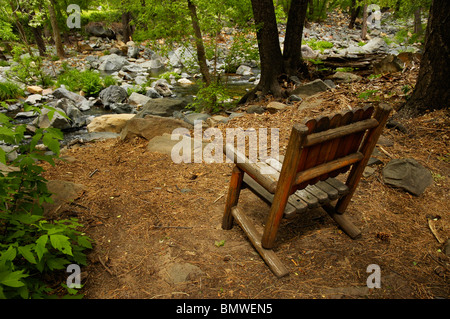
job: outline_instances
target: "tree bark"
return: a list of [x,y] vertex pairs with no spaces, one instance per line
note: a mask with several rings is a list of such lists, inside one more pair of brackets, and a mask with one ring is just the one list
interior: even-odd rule
[[258,47],[260,56],[261,72],[261,79],[256,89],[263,91],[261,95],[266,95],[270,93],[275,97],[281,97],[281,88],[278,82],[278,77],[283,71],[283,57],[281,51],[275,12],[272,0],[252,0],[252,8],[257,29],[257,33]]
[[351,5],[350,13],[351,12],[350,20],[348,28],[353,30],[355,22],[357,17],[358,17],[361,7],[360,6],[356,6],[356,0],[352,0]]
[[34,36],[36,44],[37,44],[40,56],[46,56],[46,48],[44,40],[42,36],[42,34],[41,29],[37,28],[31,27],[32,32]]
[[62,59],[66,58],[65,57],[65,52],[62,44],[60,32],[57,21],[56,16],[54,4],[54,0],[51,0],[48,6],[49,13],[50,17],[50,20],[53,31],[53,36],[57,53],[58,57]]
[[209,70],[207,65],[206,56],[202,35],[197,14],[196,7],[190,0],[188,0],[188,9],[189,7],[195,37],[198,61],[201,73],[206,86],[208,86],[211,82],[211,78]]
[[421,14],[421,9],[420,7],[416,9],[414,13],[414,33],[417,34],[422,32]]
[[402,114],[408,116],[415,116],[423,114],[428,110],[448,109],[450,104],[450,83],[449,79],[450,69],[450,62],[449,58],[450,54],[450,25],[450,1],[446,0],[434,0],[431,7],[426,32],[424,50],[420,64],[420,68],[418,77],[415,88],[411,96],[401,111]]
[[368,16],[367,9],[367,0],[365,0],[363,8],[363,15],[362,30],[361,39],[364,40],[366,39],[367,33],[367,20]]
[[301,43],[302,39],[304,22],[306,18],[308,4],[308,0],[291,0],[290,9],[288,13],[288,18],[285,37],[283,54],[284,64],[284,72],[289,75],[298,75],[299,71],[304,74],[308,73],[306,67],[303,63],[301,53]]
[[122,29],[122,34],[124,43],[125,43],[131,40],[132,32],[130,24],[131,18],[131,13],[128,11],[122,13],[122,18],[121,16],[123,31]]

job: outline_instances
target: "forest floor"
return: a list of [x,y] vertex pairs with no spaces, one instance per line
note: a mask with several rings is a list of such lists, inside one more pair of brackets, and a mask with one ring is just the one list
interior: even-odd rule
[[[148,140],[136,138],[128,143],[115,139],[71,146],[62,150],[63,161],[58,161],[54,167],[46,165],[45,177],[50,180],[64,180],[83,185],[83,190],[74,201],[57,208],[61,217],[77,217],[84,226],[83,231],[96,242],[88,257],[89,265],[85,267],[82,293],[89,299],[173,299],[250,298],[301,299],[322,298],[429,299],[450,297],[450,257],[443,251],[450,232],[449,197],[450,189],[449,114],[443,111],[435,111],[414,119],[397,119],[408,131],[404,132],[394,128],[386,128],[383,133],[383,144],[378,145],[378,157],[381,161],[373,174],[362,179],[347,212],[362,234],[361,238],[352,241],[323,210],[315,210],[282,224],[274,251],[289,270],[289,276],[277,278],[260,257],[238,225],[227,231],[220,228],[232,166],[228,163],[173,163],[170,156],[147,151]],[[280,128],[280,156],[284,152],[292,125],[308,117],[317,117],[380,101],[392,104],[396,108],[405,101],[405,85],[413,86],[418,70],[413,68],[404,72],[337,86],[306,101],[291,104],[286,110],[273,114],[247,114],[220,126],[224,133],[227,127]],[[433,173],[434,181],[420,197],[383,184],[381,174],[382,167],[394,158],[414,158]],[[263,221],[270,207],[249,191],[242,190],[239,205],[253,219]],[[367,267],[372,264],[380,265],[381,273],[381,289],[367,288]],[[358,95],[369,90],[377,90],[365,100]],[[308,107],[299,109],[300,103],[309,103]]]

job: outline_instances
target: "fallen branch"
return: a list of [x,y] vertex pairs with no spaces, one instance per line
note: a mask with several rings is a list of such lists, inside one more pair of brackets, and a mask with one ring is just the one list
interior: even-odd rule
[[440,237],[437,232],[434,224],[435,220],[431,219],[428,219],[428,225],[430,229],[430,230],[436,239],[440,244],[443,244],[445,241],[441,238]]
[[114,276],[114,274],[106,265],[103,261],[99,255],[98,258],[98,259],[102,265],[111,276]]

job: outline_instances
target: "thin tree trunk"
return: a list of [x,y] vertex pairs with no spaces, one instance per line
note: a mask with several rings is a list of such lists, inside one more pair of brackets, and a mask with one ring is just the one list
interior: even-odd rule
[[51,0],[48,6],[51,24],[53,31],[53,36],[58,57],[62,59],[65,58],[65,52],[62,44],[61,37],[56,17],[55,9],[54,4],[54,0]]
[[122,13],[122,18],[121,16],[123,30],[122,32],[123,38],[123,42],[125,42],[125,43],[131,40],[131,36],[132,34],[130,25],[131,17],[131,13],[128,11]]
[[211,78],[207,64],[205,50],[203,42],[201,30],[199,25],[196,7],[190,0],[188,0],[188,8],[189,8],[196,41],[197,55],[201,73],[206,86],[208,86],[211,82]]
[[416,9],[414,13],[414,33],[417,34],[421,33],[422,31],[421,14],[421,9],[420,7]]
[[419,73],[415,88],[411,96],[404,107],[401,111],[402,115],[413,116],[422,114],[429,110],[446,109],[450,108],[450,83],[449,79],[450,69],[450,62],[449,58],[450,54],[450,25],[450,1],[446,0],[434,0],[431,7],[426,31],[426,35],[423,55],[421,60]]
[[364,40],[366,39],[367,33],[367,20],[368,16],[367,9],[367,0],[364,2],[363,11],[363,19],[362,30],[361,39]]
[[348,28],[353,30],[355,22],[357,17],[358,17],[361,7],[360,6],[356,6],[356,0],[352,0],[351,5],[350,13],[351,12],[350,20]]
[[31,29],[35,39],[36,44],[37,44],[40,56],[46,56],[46,48],[44,40],[42,36],[41,30],[38,28],[36,28],[32,27]]

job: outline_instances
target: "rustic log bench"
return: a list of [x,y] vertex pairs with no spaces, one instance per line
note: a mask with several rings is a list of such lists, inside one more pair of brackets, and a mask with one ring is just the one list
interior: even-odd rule
[[[228,230],[232,228],[234,219],[241,226],[253,245],[270,268],[280,278],[289,272],[272,250],[282,218],[293,218],[297,215],[318,207],[323,208],[344,231],[353,239],[359,237],[361,232],[344,214],[356,189],[365,168],[391,111],[391,107],[382,104],[376,108],[370,106],[329,116],[324,116],[314,119],[307,119],[302,123],[293,126],[284,158],[280,161],[268,159],[263,162],[253,163],[230,144],[225,145],[224,152],[235,164],[232,173],[221,227]],[[270,205],[270,211],[265,223],[263,235],[259,233],[255,226],[238,206],[240,190],[246,186]],[[335,177],[348,172],[345,183]]]

